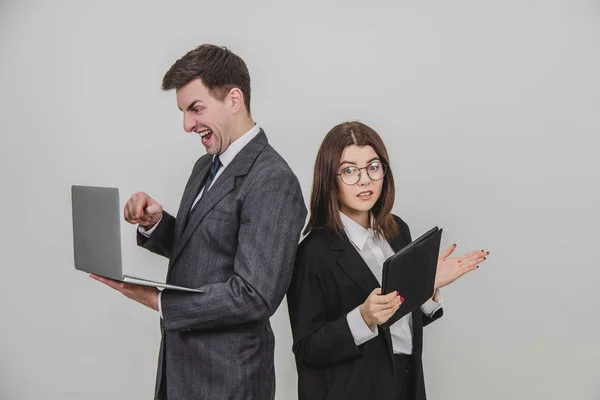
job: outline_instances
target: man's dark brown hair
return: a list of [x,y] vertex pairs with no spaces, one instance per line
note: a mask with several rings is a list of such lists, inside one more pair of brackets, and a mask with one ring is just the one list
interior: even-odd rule
[[225,47],[208,44],[203,44],[192,50],[176,61],[163,78],[162,86],[163,90],[179,89],[195,79],[200,79],[209,90],[212,96],[222,102],[232,88],[238,88],[243,93],[246,110],[250,113],[250,100],[251,96],[249,72],[244,61]]
[[395,198],[395,190],[393,174],[389,164],[389,159],[387,151],[381,137],[371,128],[361,122],[345,122],[334,127],[325,137],[318,152],[315,165],[310,207],[310,218],[304,233],[319,229],[329,229],[343,234],[343,226],[339,214],[340,210],[338,181],[337,176],[342,154],[345,148],[352,145],[363,146],[371,146],[378,156],[381,162],[389,167],[384,178],[381,195],[371,210],[373,218],[373,228],[377,235],[381,235],[387,239],[392,239],[398,232],[398,226],[391,213]]

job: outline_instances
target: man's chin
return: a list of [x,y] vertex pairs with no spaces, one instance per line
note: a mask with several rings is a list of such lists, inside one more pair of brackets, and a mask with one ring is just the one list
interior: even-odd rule
[[214,146],[208,146],[210,147],[205,147],[206,153],[212,155],[216,155],[220,153],[218,148]]

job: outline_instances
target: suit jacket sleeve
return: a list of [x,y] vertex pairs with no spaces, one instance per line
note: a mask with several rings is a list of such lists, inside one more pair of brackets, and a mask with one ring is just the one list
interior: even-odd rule
[[[443,308],[441,307],[434,312],[431,316],[429,316],[423,312],[420,308],[416,311],[422,313],[423,322],[423,326],[426,326],[431,323],[443,316]],[[405,243],[411,243],[412,239],[409,227],[403,220],[396,216],[396,221],[398,224],[401,233],[404,237]]]
[[345,313],[335,319],[329,318],[328,314],[326,297],[324,291],[327,286],[326,280],[320,278],[320,271],[326,267],[326,256],[312,251],[300,251],[297,256],[297,261],[291,285],[287,295],[288,307],[294,343],[293,350],[297,360],[306,365],[315,367],[332,365],[361,356],[361,349],[356,346]]
[[147,237],[137,231],[137,244],[142,247],[152,252],[165,257],[170,258],[172,252],[176,218],[164,211],[163,213],[162,219],[151,235]]
[[225,282],[214,283],[203,286],[204,293],[198,294],[165,290],[162,295],[163,322],[165,330],[198,329],[208,329],[235,325],[268,319],[276,311],[282,300],[290,283],[296,251],[300,235],[306,216],[306,210],[299,182],[290,169],[272,168],[262,173],[254,182],[242,205],[238,235],[238,247],[234,261],[233,275]]

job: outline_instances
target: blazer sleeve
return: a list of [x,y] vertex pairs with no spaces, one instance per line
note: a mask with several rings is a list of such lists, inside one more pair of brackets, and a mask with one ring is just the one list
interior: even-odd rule
[[233,264],[233,274],[227,281],[208,284],[202,287],[204,292],[199,294],[165,290],[161,296],[164,330],[201,329],[210,329],[236,325],[269,319],[274,313],[284,297],[292,276],[294,261],[300,235],[306,216],[306,209],[298,180],[290,169],[272,168],[261,174],[252,184],[252,188],[247,195],[241,209],[238,237],[238,247]]
[[323,282],[319,275],[320,270],[327,268],[327,256],[302,247],[298,253],[293,278],[287,295],[288,309],[293,337],[293,351],[298,361],[305,365],[313,367],[327,366],[357,358],[361,355],[361,350],[355,344],[345,313],[334,320],[328,316],[326,297],[324,292],[327,282]]
[[[400,218],[396,216],[396,220],[399,226],[400,234],[404,237],[405,243],[411,243],[412,239],[409,226]],[[419,311],[422,315],[423,321],[423,326],[426,326],[431,323],[443,316],[443,309],[441,306],[436,312],[429,316],[422,312],[419,307],[418,313]]]
[[164,211],[163,213],[162,219],[149,238],[137,231],[137,244],[142,247],[154,253],[165,257],[170,258],[172,252],[176,218]]
[[441,307],[437,310],[430,316],[427,315],[421,311],[423,322],[423,326],[426,326],[443,316],[443,308]]

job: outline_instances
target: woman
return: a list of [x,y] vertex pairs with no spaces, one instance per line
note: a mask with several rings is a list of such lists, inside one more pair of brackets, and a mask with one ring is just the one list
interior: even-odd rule
[[299,400],[340,399],[362,399],[426,400],[421,357],[423,327],[442,316],[441,301],[438,289],[477,267],[489,252],[475,251],[459,257],[449,258],[457,245],[452,246],[441,255],[437,269],[434,296],[421,307],[397,321],[388,330],[378,327],[389,319],[400,306],[404,298],[396,292],[382,296],[380,286],[384,260],[412,241],[407,223],[391,213],[394,202],[395,187],[386,149],[380,137],[374,130],[359,122],[348,122],[334,127],[326,136],[317,155],[311,199],[311,216],[304,234],[308,234],[298,248],[293,278],[287,297],[294,342],[293,346],[299,378],[298,385]]

